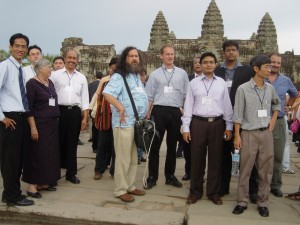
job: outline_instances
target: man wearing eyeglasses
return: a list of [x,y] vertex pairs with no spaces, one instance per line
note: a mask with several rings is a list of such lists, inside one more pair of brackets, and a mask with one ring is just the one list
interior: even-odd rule
[[33,68],[37,61],[42,58],[42,51],[40,47],[36,45],[33,45],[28,47],[28,53],[27,57],[31,64],[24,67],[23,68],[24,71],[26,76],[25,75],[25,80],[26,82],[30,79],[34,77],[36,75]]

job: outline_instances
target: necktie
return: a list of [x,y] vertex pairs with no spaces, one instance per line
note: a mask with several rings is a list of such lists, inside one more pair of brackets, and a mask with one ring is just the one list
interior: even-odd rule
[[22,100],[23,106],[26,112],[30,110],[29,109],[27,97],[25,87],[23,81],[23,74],[22,67],[19,67],[19,83],[20,89]]

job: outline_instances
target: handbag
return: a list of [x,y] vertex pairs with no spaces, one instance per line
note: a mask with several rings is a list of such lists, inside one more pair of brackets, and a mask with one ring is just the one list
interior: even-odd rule
[[127,92],[131,102],[134,113],[135,119],[136,119],[134,127],[134,140],[136,144],[137,147],[142,149],[146,152],[148,152],[156,135],[158,138],[158,133],[155,128],[155,124],[153,121],[145,119],[139,119],[139,118],[135,104],[126,79],[124,76],[122,76],[124,81]]
[[293,133],[297,133],[299,128],[299,120],[297,119],[294,121],[293,122],[290,127],[290,129]]

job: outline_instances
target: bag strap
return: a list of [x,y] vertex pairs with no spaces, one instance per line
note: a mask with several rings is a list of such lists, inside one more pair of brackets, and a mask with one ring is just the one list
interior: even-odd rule
[[129,96],[132,106],[134,113],[134,115],[136,119],[136,121],[139,121],[139,118],[135,104],[131,93],[127,82],[125,76],[122,75],[123,81],[124,79],[125,86]]

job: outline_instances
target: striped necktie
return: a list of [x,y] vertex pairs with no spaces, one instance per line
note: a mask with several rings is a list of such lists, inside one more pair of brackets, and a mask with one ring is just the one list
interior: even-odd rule
[[23,106],[26,112],[30,111],[29,110],[29,108],[26,92],[25,87],[23,81],[23,73],[21,65],[19,68],[19,83],[20,89],[22,100]]

